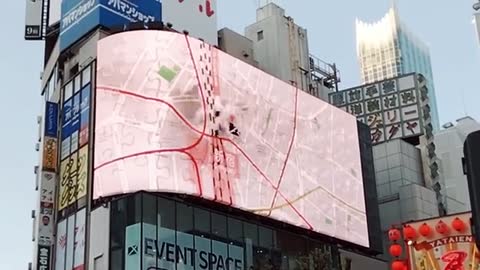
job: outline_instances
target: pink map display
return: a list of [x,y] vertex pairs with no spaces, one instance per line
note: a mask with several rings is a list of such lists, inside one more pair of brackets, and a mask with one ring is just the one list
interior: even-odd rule
[[139,191],[168,192],[193,195],[302,227],[330,236],[368,247],[369,245],[357,126],[355,117],[308,94],[291,85],[273,77],[196,39],[176,33],[146,30],[121,33],[101,40],[98,44],[94,168],[94,199]]

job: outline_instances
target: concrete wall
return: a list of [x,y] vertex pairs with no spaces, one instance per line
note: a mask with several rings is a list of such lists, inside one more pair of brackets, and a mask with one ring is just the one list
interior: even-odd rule
[[419,149],[412,145],[400,139],[373,146],[374,163],[375,167],[381,227],[383,235],[384,255],[380,257],[386,260],[390,259],[388,252],[389,243],[387,234],[392,225],[398,225],[408,221],[435,217],[439,215],[437,204],[436,195],[434,191],[425,187],[422,164],[421,154]]
[[258,62],[254,58],[253,42],[249,39],[237,33],[232,30],[227,28],[224,28],[218,31],[218,45],[221,50],[249,64],[253,66],[258,66]]
[[[253,42],[254,53],[255,57],[259,64],[259,68],[270,74],[287,82],[292,80],[296,80],[300,88],[304,90],[308,89],[310,79],[300,69],[309,70],[309,60],[308,37],[306,30],[296,25],[292,33],[293,39],[291,43],[290,40],[288,22],[289,18],[285,17],[285,11],[277,5],[271,3],[261,8],[257,9],[257,22],[245,28],[245,36]],[[291,62],[292,57],[298,60],[297,64]],[[292,69],[296,70],[298,74],[292,74]]]
[[443,194],[446,199],[446,205],[448,214],[453,214],[463,212],[470,211],[470,204],[467,179],[463,172],[462,158],[464,157],[463,152],[463,144],[468,134],[475,131],[480,130],[480,124],[472,118],[468,117],[463,117],[465,118],[458,119],[456,125],[451,124],[445,125],[446,129],[440,131],[435,134],[435,138],[436,152],[441,161],[442,176],[441,180],[443,187]]

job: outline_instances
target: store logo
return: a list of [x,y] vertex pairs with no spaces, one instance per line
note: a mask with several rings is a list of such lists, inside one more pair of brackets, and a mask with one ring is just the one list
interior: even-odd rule
[[138,245],[133,245],[129,247],[128,246],[127,254],[128,252],[128,256],[130,256],[137,255],[138,253]]

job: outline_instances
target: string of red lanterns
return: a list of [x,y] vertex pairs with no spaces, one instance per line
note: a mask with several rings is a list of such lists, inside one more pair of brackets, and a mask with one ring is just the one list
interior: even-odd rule
[[[412,241],[416,240],[418,236],[415,228],[410,225],[404,225],[402,232],[397,228],[393,227],[388,231],[388,237],[391,243],[389,250],[390,255],[395,258],[391,265],[391,270],[406,270],[407,266],[405,261],[400,259],[403,253],[403,249],[399,242],[403,236],[404,240]],[[447,223],[441,220],[436,223],[434,230],[428,223],[424,223],[418,227],[418,232],[421,236],[426,238],[430,238],[434,236],[435,232],[443,236],[446,236],[450,234],[451,230]],[[450,224],[454,231],[460,233],[464,232],[467,228],[468,224],[457,216]]]

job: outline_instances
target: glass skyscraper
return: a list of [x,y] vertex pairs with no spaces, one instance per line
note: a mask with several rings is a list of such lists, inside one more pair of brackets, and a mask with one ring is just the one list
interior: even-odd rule
[[369,23],[363,22],[357,19],[356,25],[357,53],[359,59],[361,71],[361,76],[363,83],[370,83],[404,74],[415,72],[421,74],[427,79],[428,85],[432,122],[434,130],[439,130],[440,126],[434,86],[430,55],[428,47],[412,33],[408,31],[407,27],[400,21],[396,7],[394,6],[389,11],[380,21],[373,23]]

